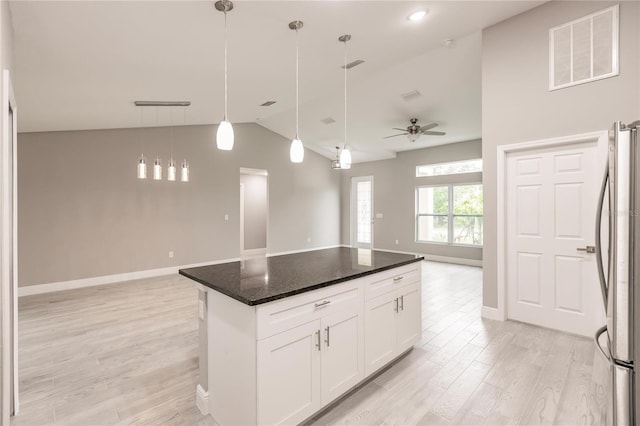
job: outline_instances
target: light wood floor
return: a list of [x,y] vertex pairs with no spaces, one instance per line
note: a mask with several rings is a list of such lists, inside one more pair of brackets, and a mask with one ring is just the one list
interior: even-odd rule
[[[314,424],[380,425],[384,424],[481,425],[521,424],[596,425],[604,423],[606,367],[590,340],[513,322],[498,322],[480,319],[481,293],[481,268],[425,262],[423,270],[423,340],[405,358],[315,420]],[[11,425],[105,425],[118,424],[171,425],[214,425],[213,421],[201,415],[195,406],[195,389],[197,378],[197,294],[190,281],[178,276],[173,276],[21,298],[19,307],[21,412]]]

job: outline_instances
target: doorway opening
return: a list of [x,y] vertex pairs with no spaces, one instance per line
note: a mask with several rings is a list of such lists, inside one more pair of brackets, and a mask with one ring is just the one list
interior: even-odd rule
[[361,177],[356,177],[352,178],[351,198],[351,243],[352,247],[368,249],[373,249],[373,227],[374,223],[373,210],[373,176],[365,176]]
[[260,169],[240,168],[240,254],[242,258],[257,256],[265,256],[267,252],[268,242],[268,171]]

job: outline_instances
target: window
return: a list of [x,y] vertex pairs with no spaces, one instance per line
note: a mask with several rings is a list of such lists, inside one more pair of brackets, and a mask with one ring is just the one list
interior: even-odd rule
[[467,173],[482,172],[482,159],[473,159],[471,160],[459,161],[455,162],[443,163],[419,166],[416,167],[416,177],[435,176]]
[[482,245],[483,225],[483,193],[481,184],[458,184],[454,185],[430,186],[416,187],[416,242],[431,242],[461,245]]

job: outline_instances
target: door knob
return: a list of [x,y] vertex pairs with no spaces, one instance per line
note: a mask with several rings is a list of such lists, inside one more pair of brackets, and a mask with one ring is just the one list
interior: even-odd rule
[[575,250],[579,251],[583,251],[587,253],[595,253],[595,246],[587,246],[583,248],[578,248]]

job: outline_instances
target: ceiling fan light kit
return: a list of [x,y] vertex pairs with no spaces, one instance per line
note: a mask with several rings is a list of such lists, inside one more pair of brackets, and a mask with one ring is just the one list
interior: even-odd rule
[[404,133],[397,134],[384,137],[386,139],[395,137],[400,136],[406,136],[410,142],[415,142],[421,135],[440,136],[446,135],[446,132],[435,131],[430,130],[438,126],[438,123],[431,123],[424,126],[420,126],[417,124],[418,120],[417,118],[413,118],[409,120],[411,124],[405,129],[399,128],[392,128],[395,130],[403,131]]

